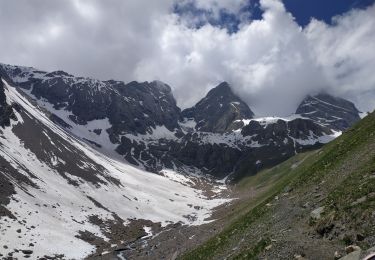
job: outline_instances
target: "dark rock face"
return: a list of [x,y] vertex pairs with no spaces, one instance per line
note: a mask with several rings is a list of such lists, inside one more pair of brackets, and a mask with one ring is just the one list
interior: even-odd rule
[[124,137],[123,136],[121,144],[117,149],[118,153],[122,154],[128,161],[139,166],[144,165],[147,170],[154,171],[160,170],[164,167],[171,168],[177,168],[186,166],[198,169],[205,173],[211,174],[218,178],[222,178],[232,173],[234,178],[239,178],[244,175],[254,174],[263,168],[275,165],[289,158],[297,153],[322,146],[318,139],[322,136],[331,135],[332,131],[328,128],[315,123],[308,119],[302,119],[298,118],[291,121],[278,120],[276,123],[264,124],[257,121],[252,121],[239,132],[234,132],[221,135],[216,133],[200,132],[187,133],[180,138],[170,139],[161,139],[152,141],[152,143],[145,140],[137,141]]
[[312,149],[318,148],[323,144],[318,141],[320,137],[330,135],[333,133],[330,129],[315,123],[312,120],[297,118],[291,121],[277,120],[276,122],[269,124],[262,124],[257,121],[251,121],[249,124],[242,128],[242,134],[245,138],[251,136],[251,142],[254,145],[245,145],[242,149],[242,156],[239,162],[237,162],[234,178],[239,178],[245,175],[254,174],[265,167],[270,167],[280,163],[285,160],[298,153]]
[[16,82],[17,85],[26,90],[31,90],[31,94],[38,99],[43,98],[53,105],[54,109],[63,109],[72,112],[71,120],[77,124],[84,125],[89,121],[99,119],[108,118],[110,123],[114,126],[110,130],[112,138],[116,139],[115,135],[125,132],[138,133],[144,134],[159,125],[165,125],[170,131],[178,127],[178,122],[180,114],[180,110],[177,106],[169,86],[161,82],[156,81],[139,83],[134,81],[128,84],[117,81],[101,81],[87,78],[75,77],[67,73],[60,71],[48,73],[28,68],[19,69],[19,67],[3,65],[4,71],[6,71],[10,78],[23,78],[22,82]]
[[4,88],[4,84],[1,77],[0,78],[0,125],[1,127],[10,126],[10,123],[11,119],[16,120],[18,120],[17,119],[13,111],[13,108],[17,108],[17,106],[15,105],[11,105],[7,104],[5,92]]
[[150,128],[154,128],[159,125],[163,125],[168,129],[172,131],[177,128],[179,128],[178,121],[180,117],[180,110],[177,106],[170,87],[162,82],[155,81],[150,83],[148,82],[140,83],[136,82],[132,82],[128,84],[118,83],[113,86],[118,94],[117,95],[113,95],[107,113],[110,123],[114,126],[113,130],[115,134],[122,132],[127,132],[144,134],[150,130]]
[[[254,115],[246,103],[233,93],[228,83],[224,82],[213,89],[193,107],[182,111],[178,108],[169,86],[161,82],[131,82],[127,84],[115,80],[103,81],[73,76],[61,71],[48,73],[29,68],[4,65],[0,65],[0,73],[16,85],[25,90],[29,97],[49,103],[47,109],[50,113],[50,119],[72,133],[82,132],[82,127],[86,127],[94,120],[108,119],[108,126],[95,125],[83,135],[77,136],[97,149],[111,149],[119,154],[130,163],[154,172],[167,168],[183,171],[194,171],[222,178],[230,174],[235,178],[250,174],[254,174],[263,168],[275,165],[299,152],[316,148],[333,138],[334,130],[344,130],[359,119],[358,111],[351,102],[326,95],[310,96],[303,101],[297,110],[297,116],[289,119],[276,118],[252,119]],[[108,135],[110,144],[103,143],[104,135]],[[61,112],[70,115],[61,119]],[[0,101],[4,101],[0,93]],[[3,114],[7,114],[4,109]]]
[[242,135],[246,137],[247,136],[256,136],[252,139],[262,145],[266,145],[272,142],[288,142],[293,139],[303,140],[307,140],[311,137],[318,137],[332,134],[332,132],[329,128],[319,125],[308,119],[297,118],[291,121],[278,120],[274,123],[263,126],[257,121],[252,121],[246,126],[242,128]]
[[123,136],[121,144],[117,147],[117,152],[122,155],[131,163],[139,166],[143,166],[150,171],[158,171],[164,168],[181,169],[193,168],[198,169],[205,173],[214,175],[216,177],[222,178],[231,173],[236,162],[242,156],[242,152],[239,148],[222,143],[206,143],[201,140],[202,137],[195,133],[185,135],[179,139],[171,140],[162,139],[152,143],[148,143],[144,141],[135,142]]
[[245,103],[233,93],[228,83],[224,82],[219,85],[208,92],[207,96],[197,103],[194,107],[187,109],[182,112],[183,117],[194,119],[197,123],[195,128],[199,131],[221,133],[228,132],[234,129],[237,129],[243,126],[242,122],[236,124],[235,120],[247,119],[251,119],[254,115],[246,103]]
[[297,109],[296,114],[299,114],[304,117],[309,118],[333,129],[342,131],[346,129],[352,125],[356,122],[360,120],[359,112],[353,103],[347,100],[326,94],[320,94],[313,96],[307,96],[302,102]]

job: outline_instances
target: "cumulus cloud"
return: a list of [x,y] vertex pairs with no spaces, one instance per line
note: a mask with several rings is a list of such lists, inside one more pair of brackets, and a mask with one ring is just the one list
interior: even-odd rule
[[[47,70],[62,69],[75,74],[104,79],[112,78],[126,81],[137,80],[161,80],[171,85],[179,105],[185,107],[193,105],[211,88],[222,81],[230,82],[234,90],[258,115],[286,115],[293,112],[300,101],[306,94],[325,91],[351,99],[363,110],[375,109],[375,74],[371,71],[375,66],[375,5],[364,10],[354,10],[335,19],[333,26],[314,20],[304,29],[298,26],[279,0],[261,0],[260,4],[264,11],[262,20],[243,20],[236,32],[230,32],[224,27],[215,26],[208,23],[198,28],[192,27],[177,14],[173,12],[174,0],[149,1],[145,0],[118,0],[98,1],[76,0],[64,1],[38,0],[34,1],[19,0],[15,1],[0,1],[0,27],[2,34],[0,38],[1,62],[33,66]],[[245,5],[247,1],[211,0],[184,0],[178,2],[188,2],[215,15],[222,10],[235,15]]]
[[333,25],[331,26],[313,19],[304,32],[306,35],[316,61],[321,67],[325,77],[328,81],[327,87],[329,92],[348,98],[356,102],[364,112],[375,109],[375,75],[373,71],[375,64],[375,4],[365,10],[354,10],[344,15],[335,17]]

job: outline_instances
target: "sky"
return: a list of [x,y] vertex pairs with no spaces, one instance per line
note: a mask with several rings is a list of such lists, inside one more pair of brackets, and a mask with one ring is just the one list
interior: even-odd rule
[[86,76],[105,80],[114,79],[128,82],[134,80],[143,81],[160,80],[170,85],[179,106],[183,108],[192,106],[213,87],[224,81],[230,82],[234,92],[242,98],[258,116],[283,116],[291,114],[306,95],[324,92],[352,100],[361,111],[372,111],[375,107],[375,0],[229,0],[160,0],[156,1],[142,0],[32,0],[0,0],[0,62],[9,64],[31,66],[48,71],[63,70],[78,76]]

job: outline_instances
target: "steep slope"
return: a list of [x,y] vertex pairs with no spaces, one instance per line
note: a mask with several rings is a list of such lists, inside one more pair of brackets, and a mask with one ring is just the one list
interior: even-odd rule
[[[238,184],[237,190],[259,189],[269,184],[268,191],[259,196],[256,201],[245,207],[241,204],[241,209],[236,211],[236,215],[231,219],[231,223],[222,232],[191,252],[181,257],[183,259],[294,259],[331,259],[346,255],[345,246],[355,244],[365,249],[375,245],[375,221],[374,217],[375,207],[375,113],[371,113],[343,135],[320,150],[308,153],[304,156],[299,155],[270,170],[266,170],[255,176],[246,178]],[[365,254],[357,251],[358,256],[350,259],[360,259],[358,254]]]
[[352,125],[356,122],[360,120],[359,112],[353,103],[344,99],[321,93],[317,95],[313,96],[307,96],[302,102],[296,110],[296,114],[299,114],[304,117],[309,118],[321,124],[336,130],[340,131],[344,130]]
[[[5,256],[20,258],[30,256],[35,259],[44,255],[67,259],[80,259],[96,252],[100,253],[112,247],[120,246],[127,241],[135,240],[152,233],[158,232],[174,223],[182,223],[188,225],[201,225],[210,214],[212,208],[226,201],[225,199],[210,199],[204,195],[204,191],[192,187],[205,185],[205,180],[181,175],[174,172],[165,170],[162,175],[153,174],[134,167],[102,154],[64,130],[53,122],[35,105],[13,87],[1,79],[0,90],[0,97],[4,97],[1,103],[0,115],[5,123],[0,129],[0,235],[0,257]],[[216,190],[220,187],[211,187]]]
[[1,127],[10,126],[11,120],[17,120],[17,116],[16,118],[14,111],[13,113],[13,109],[17,109],[17,105],[7,103],[7,98],[5,92],[4,84],[2,80],[0,80],[0,125]]
[[194,107],[187,109],[182,112],[182,116],[189,120],[193,119],[195,122],[195,129],[199,131],[219,133],[230,132],[243,126],[241,119],[244,120],[253,118],[254,114],[250,109],[246,103],[245,103],[233,93],[228,83],[224,82],[209,91],[205,98],[199,101]]

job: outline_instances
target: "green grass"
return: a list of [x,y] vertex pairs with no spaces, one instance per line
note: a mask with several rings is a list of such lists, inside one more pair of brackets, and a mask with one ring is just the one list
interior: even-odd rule
[[[372,157],[365,165],[352,173],[334,190],[329,194],[325,204],[325,213],[321,221],[317,225],[333,222],[345,224],[347,230],[354,230],[358,233],[366,237],[366,236],[375,234],[375,220],[373,215],[375,211],[375,157]],[[343,243],[347,245],[353,243],[354,238],[350,231],[343,239]],[[366,248],[371,245],[361,244],[361,248]]]
[[280,178],[286,175],[286,174],[290,174],[292,169],[296,167],[302,162],[317,151],[312,151],[304,153],[300,153],[286,161],[281,164],[269,169],[264,170],[255,175],[246,177],[239,181],[236,187],[239,191],[247,189],[251,187],[259,188],[271,185],[280,180]]
[[[292,165],[302,160],[306,160],[317,152],[307,152],[309,153],[300,154],[288,160],[282,164],[271,169],[265,170],[255,176],[247,177],[238,184],[238,189],[242,190],[253,185],[257,186],[270,185],[270,188],[265,192],[261,194],[247,206],[252,207],[247,212],[241,215],[236,219],[218,235],[210,239],[205,243],[196,249],[181,257],[181,259],[213,259],[217,255],[224,251],[230,244],[230,242],[235,236],[244,232],[257,220],[263,216],[268,210],[266,204],[273,200],[274,197],[285,189],[291,181],[297,177],[300,172],[299,167],[292,168]],[[248,250],[238,257],[242,257],[245,255],[252,255],[252,252]]]
[[349,130],[340,137],[325,146],[324,147],[321,152],[312,166],[307,168],[308,174],[302,174],[301,176],[294,185],[300,185],[307,182],[307,181],[311,182],[316,183],[321,180],[327,171],[341,164],[349,155],[357,152],[357,150],[361,150],[362,146],[367,143],[374,140],[375,126],[375,114],[371,112],[371,114],[362,120]]
[[261,238],[260,241],[258,241],[256,245],[247,249],[243,251],[238,255],[236,255],[233,259],[237,260],[246,259],[250,260],[255,259],[257,259],[257,255],[261,253],[269,244],[270,246],[271,240],[268,238]]
[[[228,225],[222,232],[210,239],[202,245],[181,257],[181,259],[213,259],[229,251],[233,242],[244,234],[254,222],[263,218],[269,209],[266,206],[274,197],[286,189],[286,187],[293,188],[299,188],[309,184],[316,184],[320,183],[327,173],[336,169],[345,162],[348,158],[352,158],[354,154],[362,150],[364,146],[371,142],[375,142],[375,115],[372,113],[334,141],[328,144],[317,152],[311,152],[304,154],[300,154],[273,168],[263,171],[255,176],[248,177],[244,179],[237,184],[237,188],[241,191],[251,187],[259,188],[264,187],[268,189],[246,205],[241,205],[239,210],[242,214],[233,220]],[[362,177],[375,172],[375,159],[373,158],[363,167],[358,167],[362,170],[352,174],[337,187],[329,196],[327,200],[327,206],[332,210],[324,217],[340,217],[334,212],[338,211],[343,212],[341,217],[343,218],[358,216],[357,214],[362,214],[369,208],[374,208],[374,198],[369,198],[363,203],[356,205],[360,210],[353,211],[352,202],[365,195],[375,191],[375,177],[370,181],[364,182]],[[266,243],[259,243],[254,246],[248,245],[244,251],[238,253],[235,259],[250,259],[255,258],[265,247]],[[301,162],[297,167],[293,168],[291,166],[297,162]],[[348,186],[354,187],[348,191]]]

